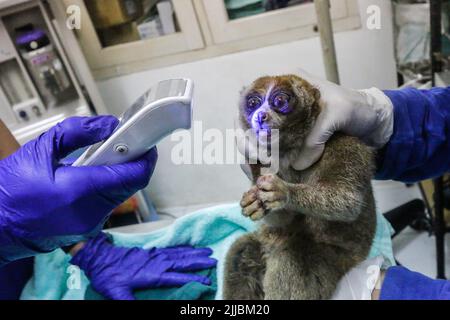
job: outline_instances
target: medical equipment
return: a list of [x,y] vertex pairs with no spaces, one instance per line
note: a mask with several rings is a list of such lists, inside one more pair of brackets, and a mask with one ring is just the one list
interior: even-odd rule
[[108,113],[91,73],[72,27],[68,28],[66,24],[67,17],[65,5],[60,1],[27,0],[0,1],[0,112],[2,120],[18,141],[22,145],[37,137],[65,119],[74,116],[90,116],[94,114],[104,114]]
[[65,68],[55,48],[47,34],[44,30],[34,27],[31,23],[16,29],[19,35],[15,38],[15,42],[35,84],[46,104],[52,106],[65,99],[68,92],[71,88],[71,83]]
[[192,106],[193,84],[192,80],[186,79],[163,80],[143,94],[120,118],[120,123],[109,138],[90,147],[77,160],[73,166],[94,165],[109,165],[123,163],[137,158],[142,155],[153,147],[162,139],[177,129],[188,129],[191,127],[192,113]]

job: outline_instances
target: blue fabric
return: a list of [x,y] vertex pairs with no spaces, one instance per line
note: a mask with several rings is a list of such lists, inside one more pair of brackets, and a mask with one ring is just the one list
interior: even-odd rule
[[18,300],[25,285],[30,278],[32,274],[33,270],[33,258],[25,258],[12,262],[6,266],[0,267],[0,300]]
[[[258,225],[254,223],[249,219],[242,216],[240,206],[236,204],[230,204],[200,210],[178,219],[169,227],[146,234],[126,234],[112,233],[114,245],[131,247],[136,246],[145,248],[158,247],[164,247],[188,244],[198,247],[210,247],[213,251],[212,257],[218,259],[217,270],[217,281],[218,288],[215,299],[221,299],[225,256],[232,243],[239,237],[256,229]],[[80,272],[78,267],[69,264],[71,257],[59,249],[51,253],[40,255],[35,258],[35,266],[34,275],[27,284],[22,294],[21,299],[71,299],[82,300],[89,283],[88,279]],[[369,258],[381,255],[385,257],[388,264],[394,261],[390,239],[391,227],[382,215],[378,215],[377,231]]]
[[435,280],[427,277],[419,273],[411,271],[403,267],[396,266],[388,269],[381,289],[380,300],[450,300],[450,281],[444,280]]
[[415,182],[441,175],[450,169],[450,87],[446,88],[435,88],[428,90],[421,90],[410,88],[400,90],[384,91],[394,105],[394,131],[389,142],[380,154],[379,169],[376,175],[376,179],[391,179],[406,182]]

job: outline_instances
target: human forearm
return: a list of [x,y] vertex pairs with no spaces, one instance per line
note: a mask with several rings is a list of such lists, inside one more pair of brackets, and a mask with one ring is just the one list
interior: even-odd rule
[[409,270],[403,267],[397,266],[388,269],[385,274],[381,288],[380,300],[450,300],[450,281],[444,280],[437,280],[429,278],[421,274]]
[[445,88],[436,88],[429,90],[421,90],[410,88],[383,92],[390,98],[394,106],[394,130],[389,142],[380,152],[378,163],[377,179],[392,179],[407,182],[413,182],[441,175],[450,169],[450,87]]
[[16,139],[15,138],[3,122],[0,119],[0,159],[2,159],[8,156],[16,151],[20,146]]
[[74,256],[85,246],[86,242],[87,241],[82,241],[70,247],[69,251],[67,252],[72,256]]
[[435,88],[428,90],[420,90],[413,88],[381,91],[374,88],[367,90],[351,90],[307,75],[301,72],[303,78],[305,78],[320,90],[322,110],[316,122],[303,147],[301,154],[296,158],[291,160],[292,167],[298,170],[305,170],[319,159],[325,149],[325,143],[337,132],[342,132],[348,135],[354,136],[371,146],[379,149],[377,179],[391,179],[406,182],[413,182],[441,175],[450,169],[450,93],[450,87],[444,88]]

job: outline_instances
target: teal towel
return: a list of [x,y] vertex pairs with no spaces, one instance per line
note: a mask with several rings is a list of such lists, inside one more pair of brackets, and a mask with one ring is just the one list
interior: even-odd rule
[[[200,210],[177,219],[172,225],[148,234],[126,234],[112,233],[115,244],[120,246],[149,248],[154,247],[164,247],[187,244],[199,247],[210,247],[214,252],[212,256],[218,260],[217,271],[217,291],[214,299],[222,299],[223,272],[226,253],[231,245],[236,239],[244,234],[255,230],[258,226],[249,219],[242,216],[239,204],[230,204]],[[34,274],[25,287],[22,293],[21,299],[39,299],[58,300],[62,299],[77,300],[83,300],[89,281],[78,267],[69,264],[70,256],[65,254],[62,250],[57,250],[51,253],[40,255],[35,258]],[[394,262],[390,237],[391,228],[388,222],[382,216],[378,214],[377,232],[369,257],[382,255],[393,264]]]
[[[214,300],[217,289],[216,268],[206,270],[197,273],[209,277],[211,281],[211,285],[207,286],[197,282],[191,282],[179,288],[165,288],[155,289],[139,290],[134,292],[134,295],[137,300]],[[102,295],[98,293],[89,285],[86,291],[84,298],[86,300],[106,300]]]

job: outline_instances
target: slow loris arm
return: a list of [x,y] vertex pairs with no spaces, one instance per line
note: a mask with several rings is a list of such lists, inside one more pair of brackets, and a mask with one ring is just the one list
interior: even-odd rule
[[[359,191],[357,187],[344,184],[340,181],[323,180],[312,184],[297,184],[285,182],[278,177],[273,175],[264,175],[259,178],[255,187],[245,194],[241,204],[245,207],[252,202],[252,199],[247,200],[253,191],[258,195],[253,198],[260,199],[263,203],[261,210],[277,210],[285,208],[303,214],[317,217],[328,220],[352,222],[357,218],[362,210],[364,205],[363,198],[363,190]],[[259,215],[253,217],[259,206],[256,204],[244,209],[244,215],[250,215],[255,221]]]
[[358,218],[366,203],[364,198],[370,187],[370,182],[373,172],[373,157],[370,149],[369,149],[353,138],[341,136],[330,141],[321,160],[317,165],[318,177],[317,181],[307,185],[303,184],[288,184],[290,198],[288,204],[293,209],[301,210],[305,214],[312,214],[328,220],[347,221],[352,221]]
[[287,184],[290,191],[290,199],[288,205],[289,209],[297,210],[306,215],[313,215],[327,220],[342,221],[350,222],[356,220],[364,206],[363,194],[354,187],[349,186],[339,185],[339,182],[323,181],[325,182],[319,182],[313,185],[299,185]]
[[354,221],[358,217],[365,205],[364,195],[369,191],[371,177],[373,172],[372,155],[371,150],[362,145],[354,138],[341,137],[330,141],[321,160],[312,169],[316,178],[307,184],[301,184],[289,183],[273,175],[264,175],[258,178],[256,186],[259,190],[258,197],[264,204],[264,208],[276,210],[284,208],[308,215],[313,215],[327,220],[344,221]]

